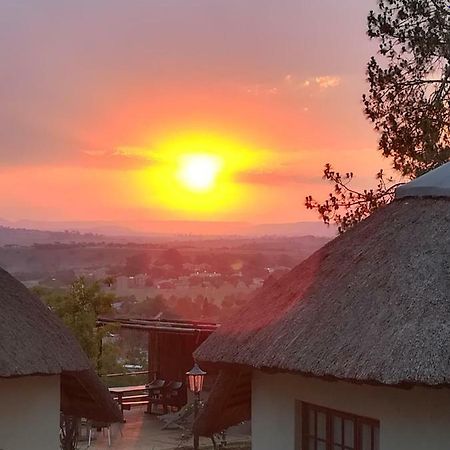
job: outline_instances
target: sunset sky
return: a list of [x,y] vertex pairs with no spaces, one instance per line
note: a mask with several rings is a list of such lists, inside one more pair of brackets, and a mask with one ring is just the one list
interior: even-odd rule
[[329,161],[341,170],[353,170],[358,176],[356,186],[373,185],[375,172],[386,164],[376,150],[376,136],[362,113],[361,96],[365,89],[365,64],[376,47],[365,35],[366,15],[375,2],[370,0],[282,0],[79,0],[75,1],[39,0],[28,2],[4,0],[0,4],[1,101],[0,106],[0,217],[11,220],[26,219],[47,221],[110,221],[123,224],[159,220],[214,220],[276,223],[317,219],[302,206],[307,193],[322,198],[330,188],[321,180],[322,166]]

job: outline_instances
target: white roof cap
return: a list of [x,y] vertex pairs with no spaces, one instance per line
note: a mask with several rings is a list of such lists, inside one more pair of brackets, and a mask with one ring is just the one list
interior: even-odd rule
[[448,162],[433,170],[432,170],[412,181],[397,188],[396,191],[396,198],[412,197],[450,197],[450,162]]

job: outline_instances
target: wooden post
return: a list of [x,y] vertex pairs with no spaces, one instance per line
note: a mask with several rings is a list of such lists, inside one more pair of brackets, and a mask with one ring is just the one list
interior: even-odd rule
[[102,362],[103,344],[103,340],[101,337],[99,340],[99,350],[97,358],[97,374],[100,375],[101,375],[102,367]]
[[[198,416],[200,395],[199,393],[195,393],[194,408],[194,423]],[[199,435],[194,430],[193,435],[193,444],[194,450],[198,450],[199,448]]]

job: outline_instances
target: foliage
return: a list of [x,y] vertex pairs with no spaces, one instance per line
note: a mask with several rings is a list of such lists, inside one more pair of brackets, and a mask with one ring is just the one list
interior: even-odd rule
[[96,320],[98,316],[110,313],[112,310],[113,295],[104,293],[98,283],[94,283],[88,284],[84,278],[80,277],[73,282],[68,291],[47,289],[40,287],[34,289],[34,291],[62,320],[68,328],[72,331],[94,366],[106,371],[115,365],[114,351],[108,343],[104,343],[102,354],[100,354],[100,342],[112,331],[112,327],[96,327]]
[[387,64],[383,67],[373,56],[369,62],[367,70],[369,86],[369,93],[363,97],[366,115],[374,124],[376,130],[380,132],[379,148],[384,156],[392,158],[394,168],[404,176],[415,177],[442,164],[450,159],[450,25],[450,3],[445,0],[379,0],[379,13],[371,11],[368,18],[368,37],[379,40],[379,53]]
[[147,297],[144,301],[138,302],[131,306],[128,312],[129,315],[136,317],[140,317],[149,319],[157,317],[172,318],[173,314],[167,304],[167,303],[162,295],[157,295],[153,297]]
[[114,285],[116,281],[114,276],[108,275],[110,276],[105,277],[105,279],[103,281],[104,285],[105,285],[110,288]]
[[175,270],[180,271],[185,260],[183,256],[177,249],[171,248],[164,251],[159,257],[158,262],[161,265],[168,265],[172,266]]
[[124,269],[124,273],[128,276],[134,276],[141,273],[148,273],[150,265],[152,260],[151,255],[147,252],[141,252],[131,256],[126,259],[126,264]]
[[370,215],[374,210],[392,201],[394,197],[395,189],[399,184],[387,186],[387,181],[381,169],[377,175],[378,182],[376,189],[370,189],[359,192],[349,187],[349,184],[353,178],[353,173],[347,173],[343,175],[333,170],[331,166],[327,164],[324,170],[324,178],[334,184],[334,192],[329,194],[329,198],[322,203],[318,203],[309,195],[306,200],[306,207],[309,209],[316,209],[319,213],[324,223],[329,224],[333,222],[337,224],[339,233],[343,232]]
[[[393,168],[403,177],[414,178],[450,160],[450,6],[447,0],[378,0],[378,10],[369,12],[368,21],[368,34],[370,38],[378,40],[380,61],[373,56],[366,67],[369,86],[368,94],[363,96],[364,112],[379,134],[379,149],[385,157],[392,160]],[[326,164],[323,177],[334,184],[334,191],[324,203],[317,202],[310,195],[306,199],[306,208],[317,210],[325,223],[336,222],[341,232],[368,216],[376,209],[393,199],[393,187],[380,171],[377,175],[378,184],[376,188],[359,192],[348,187],[354,175],[350,172],[343,176]]]

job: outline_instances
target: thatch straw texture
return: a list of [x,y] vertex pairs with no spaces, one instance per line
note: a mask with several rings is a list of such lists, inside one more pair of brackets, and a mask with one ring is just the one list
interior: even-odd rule
[[49,309],[23,285],[4,270],[0,268],[0,377],[6,377],[37,374],[58,374],[64,371],[73,371],[86,370],[90,368],[89,360],[84,354],[75,338]]
[[110,423],[121,422],[123,418],[119,408],[106,387],[102,383],[94,371],[90,370],[78,372],[63,373],[61,377],[61,409],[65,414],[77,417],[82,417],[96,421]]
[[214,385],[207,402],[194,424],[194,431],[200,435],[205,436],[211,436],[222,431],[228,427],[236,425],[240,422],[250,420],[251,416],[251,371],[247,370],[240,370],[228,369],[220,372]]
[[121,421],[121,413],[112,400],[107,389],[93,370],[87,357],[72,334],[57,317],[35,296],[24,286],[4,270],[0,268],[0,377],[13,377],[33,375],[61,375],[61,408],[64,413],[72,414],[76,411],[78,416],[105,421]]
[[253,368],[294,372],[308,375],[391,385],[407,384],[450,385],[450,255],[450,199],[406,198],[394,202],[380,210],[348,232],[330,242],[278,281],[264,289],[243,309],[208,338],[195,353],[196,360],[224,365],[237,364]]

